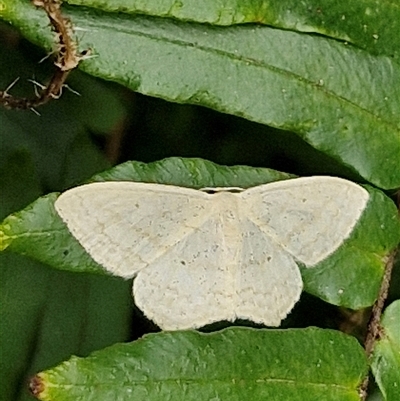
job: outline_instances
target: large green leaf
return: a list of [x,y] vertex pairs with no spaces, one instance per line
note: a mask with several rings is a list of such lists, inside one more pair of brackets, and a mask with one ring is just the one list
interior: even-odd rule
[[120,11],[128,13],[136,13],[164,17],[170,17],[182,20],[220,25],[229,25],[245,23],[256,23],[265,24],[280,28],[290,29],[302,32],[313,32],[348,42],[376,54],[381,54],[393,57],[398,60],[400,56],[400,37],[394,33],[400,31],[400,7],[395,2],[382,2],[378,4],[375,0],[362,0],[351,2],[340,0],[307,0],[303,1],[291,0],[197,0],[182,0],[178,2],[173,0],[66,0],[69,4],[80,5],[98,8],[105,11]]
[[165,400],[205,401],[260,400],[354,401],[359,400],[358,387],[367,370],[366,359],[362,349],[354,338],[333,331],[314,328],[302,330],[274,331],[245,328],[232,328],[210,334],[204,334],[194,331],[153,333],[133,343],[127,344],[116,344],[106,349],[94,353],[86,359],[74,357],[51,370],[40,373],[33,381],[35,390],[42,401],[70,401],[83,400],[87,401],[126,400],[146,401]]
[[[400,66],[388,58],[372,56],[366,52],[326,38],[254,25],[225,27],[179,22],[172,20],[122,14],[105,13],[82,7],[64,7],[76,27],[85,32],[80,41],[82,48],[91,47],[96,57],[81,63],[80,68],[93,75],[118,82],[136,91],[176,102],[199,104],[275,127],[295,132],[313,146],[352,169],[369,181],[383,189],[400,187],[400,171],[397,167],[400,154],[400,105],[399,98]],[[29,3],[22,0],[2,0],[1,17],[18,27],[27,38],[50,50],[54,45],[54,35],[49,31],[47,17],[42,10],[35,10]]]
[[400,300],[393,302],[386,310],[381,321],[381,335],[375,346],[372,359],[372,370],[378,384],[384,396],[386,401],[398,401],[400,398]]
[[[312,269],[302,268],[305,290],[331,303],[357,309],[371,305],[375,300],[380,286],[387,254],[396,246],[400,239],[400,225],[396,208],[392,201],[381,192],[370,187],[366,187],[370,194],[370,199],[367,207],[352,234],[335,253]],[[105,273],[104,269],[95,263],[71,235],[54,209],[54,204],[57,194],[51,194],[38,200],[25,209],[5,219],[0,226],[0,238],[3,248],[38,259],[57,268],[75,271],[96,272]],[[245,188],[268,182],[291,178],[288,175],[267,169],[256,169],[244,166],[230,167],[221,166],[199,159],[170,158],[163,161],[147,164],[136,162],[129,162],[94,177],[93,181],[126,180],[162,183],[198,188],[205,187],[241,187]]]

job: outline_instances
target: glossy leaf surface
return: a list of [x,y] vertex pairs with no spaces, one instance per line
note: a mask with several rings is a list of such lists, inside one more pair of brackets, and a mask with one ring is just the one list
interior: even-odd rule
[[69,401],[84,400],[89,401],[128,400],[145,401],[165,400],[206,401],[217,399],[221,401],[270,399],[320,401],[359,401],[358,387],[367,370],[366,360],[362,349],[354,338],[333,331],[314,328],[302,330],[274,331],[232,327],[216,333],[206,334],[193,331],[160,333],[147,335],[138,341],[128,344],[117,344],[97,352],[86,358],[74,357],[54,368],[38,374],[30,383],[39,399],[46,401]]

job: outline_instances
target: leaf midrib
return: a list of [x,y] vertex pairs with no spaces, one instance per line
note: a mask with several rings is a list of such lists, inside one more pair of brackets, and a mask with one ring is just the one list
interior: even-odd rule
[[[108,381],[101,377],[101,383],[99,382],[97,387],[109,387],[109,388],[125,386],[140,385],[146,384],[152,386],[158,383],[170,383],[179,386],[183,384],[203,384],[207,385],[214,384],[227,384],[232,386],[237,385],[243,386],[243,383],[261,385],[267,383],[284,383],[292,385],[296,385],[300,384],[302,388],[309,386],[319,388],[323,387],[334,388],[347,391],[356,389],[348,385],[348,386],[335,383],[326,383],[306,381],[304,379],[300,379],[270,378],[262,379],[238,378],[236,382],[235,379],[231,378],[222,379],[210,378],[199,379],[185,378],[177,377],[179,378],[155,379],[134,379],[122,382],[114,379]],[[54,383],[52,387],[65,388],[69,389],[72,387],[83,388],[91,388],[97,385],[88,385],[87,382],[83,383],[74,383],[66,384]],[[45,385],[48,386],[50,382]]]

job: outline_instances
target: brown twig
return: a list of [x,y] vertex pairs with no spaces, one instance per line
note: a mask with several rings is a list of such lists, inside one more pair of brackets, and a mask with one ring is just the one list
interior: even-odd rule
[[78,53],[76,43],[73,38],[73,29],[70,20],[61,14],[61,0],[32,0],[33,5],[44,9],[50,21],[52,28],[55,33],[57,40],[57,55],[55,63],[55,70],[48,84],[40,88],[36,93],[36,97],[30,98],[15,97],[8,92],[15,83],[15,81],[4,91],[0,91],[0,104],[9,109],[30,109],[34,110],[34,108],[43,105],[52,99],[56,99],[61,95],[63,87],[68,75],[78,64],[84,54]]
[[61,71],[69,71],[73,69],[78,65],[80,58],[77,52],[77,45],[73,38],[73,28],[70,20],[62,15],[61,10],[61,0],[32,0],[32,2],[35,6],[43,8],[46,12],[58,40],[58,52],[55,64]]
[[[367,358],[370,359],[375,346],[375,342],[381,337],[382,329],[380,324],[383,308],[388,295],[392,271],[394,266],[394,262],[397,251],[396,248],[389,256],[386,261],[385,270],[377,300],[373,306],[369,323],[366,339],[364,345]],[[360,388],[361,401],[365,401],[367,397],[367,390],[369,382],[369,377],[367,374]]]

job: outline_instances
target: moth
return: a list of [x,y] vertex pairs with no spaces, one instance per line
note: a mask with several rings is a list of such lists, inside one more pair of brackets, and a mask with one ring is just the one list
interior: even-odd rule
[[215,188],[212,192],[168,185],[133,182],[97,182],[74,188],[61,194],[55,203],[56,210],[72,234],[95,261],[113,274],[125,278],[135,277],[133,291],[135,302],[145,315],[165,330],[196,328],[222,320],[246,319],[269,326],[278,326],[299,299],[303,286],[299,265],[311,268],[327,258],[338,249],[351,234],[368,203],[369,195],[365,189],[349,181],[340,178],[324,176],[314,176],[269,183],[247,189]]

